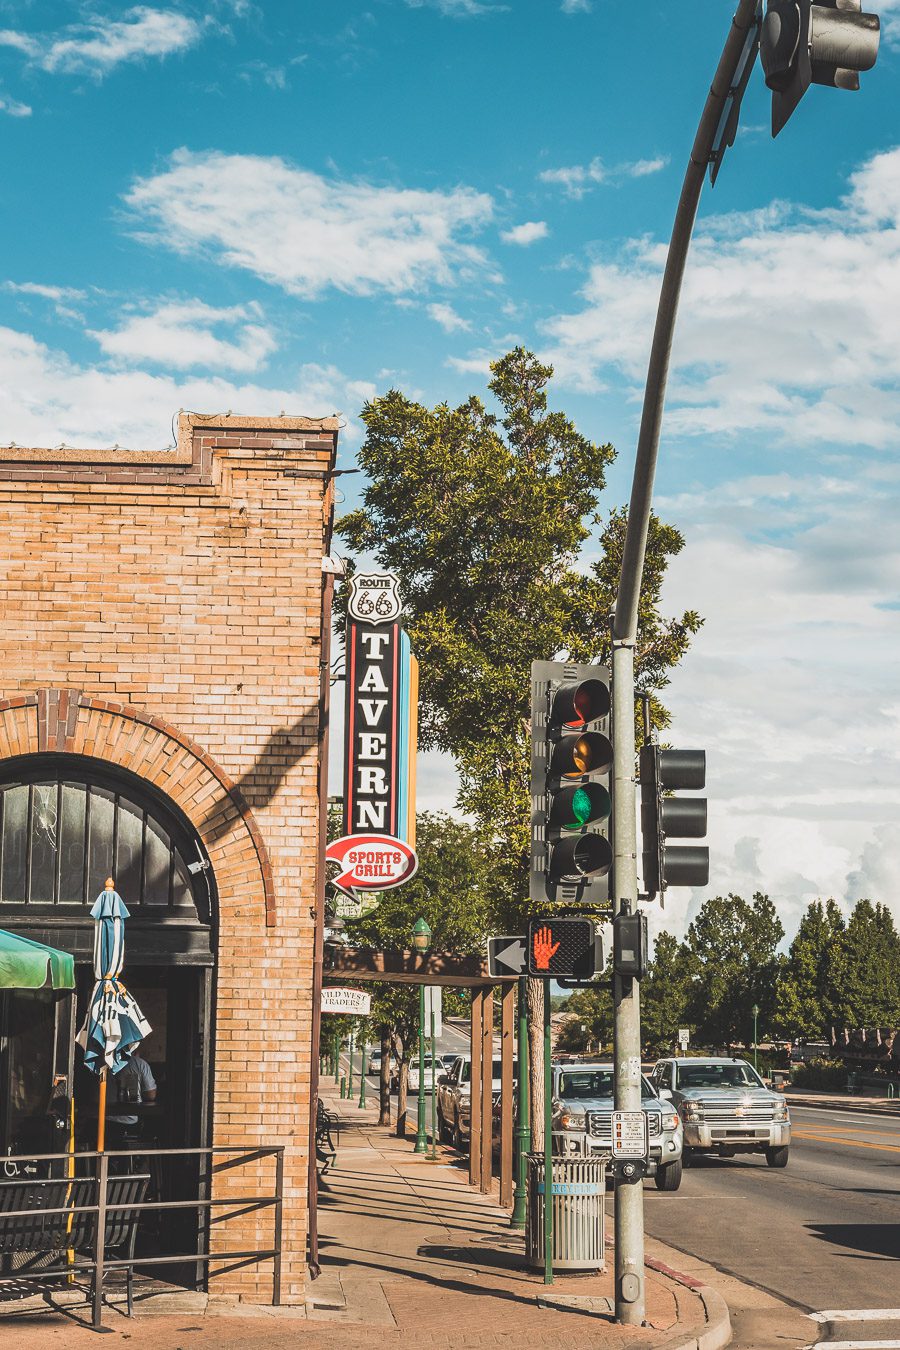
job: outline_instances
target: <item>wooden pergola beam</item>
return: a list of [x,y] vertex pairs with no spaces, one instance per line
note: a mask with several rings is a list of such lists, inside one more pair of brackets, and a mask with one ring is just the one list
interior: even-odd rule
[[331,982],[348,981],[384,981],[416,985],[423,984],[476,988],[497,982],[489,976],[486,958],[445,952],[430,952],[426,956],[410,951],[333,947],[326,948],[324,979]]

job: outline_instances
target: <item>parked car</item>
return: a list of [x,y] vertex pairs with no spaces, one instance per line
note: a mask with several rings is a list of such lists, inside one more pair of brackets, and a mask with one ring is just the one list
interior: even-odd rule
[[[424,1060],[424,1084],[426,1092],[430,1093],[437,1084],[440,1076],[443,1072],[443,1065],[439,1059],[432,1060],[431,1054],[426,1054]],[[408,1080],[408,1092],[417,1093],[419,1089],[419,1060],[417,1054],[409,1061]],[[390,1092],[397,1092],[399,1088],[399,1067],[395,1062],[392,1068],[390,1083]]]
[[[554,1065],[553,1074],[553,1150],[560,1154],[601,1152],[610,1153],[612,1146],[612,1114],[614,1107],[614,1066],[606,1062],[586,1063]],[[682,1177],[683,1130],[679,1117],[671,1102],[661,1100],[649,1081],[641,1075],[641,1106],[647,1117],[650,1152],[647,1175],[652,1176],[658,1189],[666,1191],[678,1191]]]
[[684,1123],[684,1161],[689,1164],[692,1154],[704,1152],[730,1158],[739,1153],[763,1153],[769,1167],[782,1168],[788,1164],[791,1127],[787,1101],[782,1095],[767,1088],[754,1068],[744,1060],[724,1057],[679,1058],[659,1060],[653,1071],[653,1081],[658,1095],[675,1106]]
[[[438,1080],[437,1121],[439,1139],[450,1139],[456,1148],[462,1150],[467,1147],[470,1133],[471,1099],[471,1054],[457,1056],[449,1074],[441,1075]],[[502,1087],[502,1060],[496,1055],[492,1063],[492,1101],[496,1102]],[[513,1066],[514,1082],[517,1072],[517,1068],[515,1060]]]

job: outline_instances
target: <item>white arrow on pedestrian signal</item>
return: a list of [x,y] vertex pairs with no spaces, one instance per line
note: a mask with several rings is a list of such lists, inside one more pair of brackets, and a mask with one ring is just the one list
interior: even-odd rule
[[517,939],[500,951],[495,952],[494,959],[496,964],[501,964],[517,974],[521,974],[525,970],[526,958],[526,944],[524,939]]

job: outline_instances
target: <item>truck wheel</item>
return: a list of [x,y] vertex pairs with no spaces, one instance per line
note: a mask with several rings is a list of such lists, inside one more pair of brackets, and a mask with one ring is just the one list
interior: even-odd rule
[[682,1165],[686,1168],[692,1166],[694,1162],[694,1150],[684,1145],[682,1155]]
[[461,1153],[465,1152],[465,1142],[460,1130],[458,1116],[454,1123],[452,1134],[452,1143],[454,1148]]
[[439,1107],[436,1114],[437,1128],[437,1133],[438,1141],[442,1143],[446,1141],[448,1130],[441,1110]]
[[658,1166],[654,1179],[657,1190],[669,1192],[674,1192],[679,1189],[682,1178],[682,1163],[680,1159],[663,1166]]
[[788,1165],[789,1151],[788,1145],[776,1148],[766,1148],[765,1153],[766,1161],[768,1166],[774,1168],[784,1168]]

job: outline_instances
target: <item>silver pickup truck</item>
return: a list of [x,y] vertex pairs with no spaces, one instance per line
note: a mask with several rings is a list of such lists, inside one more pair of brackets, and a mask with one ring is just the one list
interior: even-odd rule
[[787,1102],[783,1096],[768,1089],[751,1065],[742,1059],[713,1057],[707,1058],[678,1057],[660,1060],[653,1069],[652,1079],[658,1096],[676,1106],[684,1128],[684,1161],[687,1166],[693,1153],[714,1152],[723,1157],[732,1157],[739,1153],[763,1153],[769,1167],[784,1168],[788,1162],[791,1128]]
[[[553,1149],[562,1155],[593,1152],[612,1153],[612,1114],[614,1106],[614,1069],[612,1064],[579,1062],[555,1066],[553,1072]],[[641,1106],[647,1117],[649,1141],[648,1175],[653,1177],[657,1188],[664,1191],[678,1191],[682,1177],[682,1129],[678,1114],[670,1102],[663,1101],[642,1074]]]

